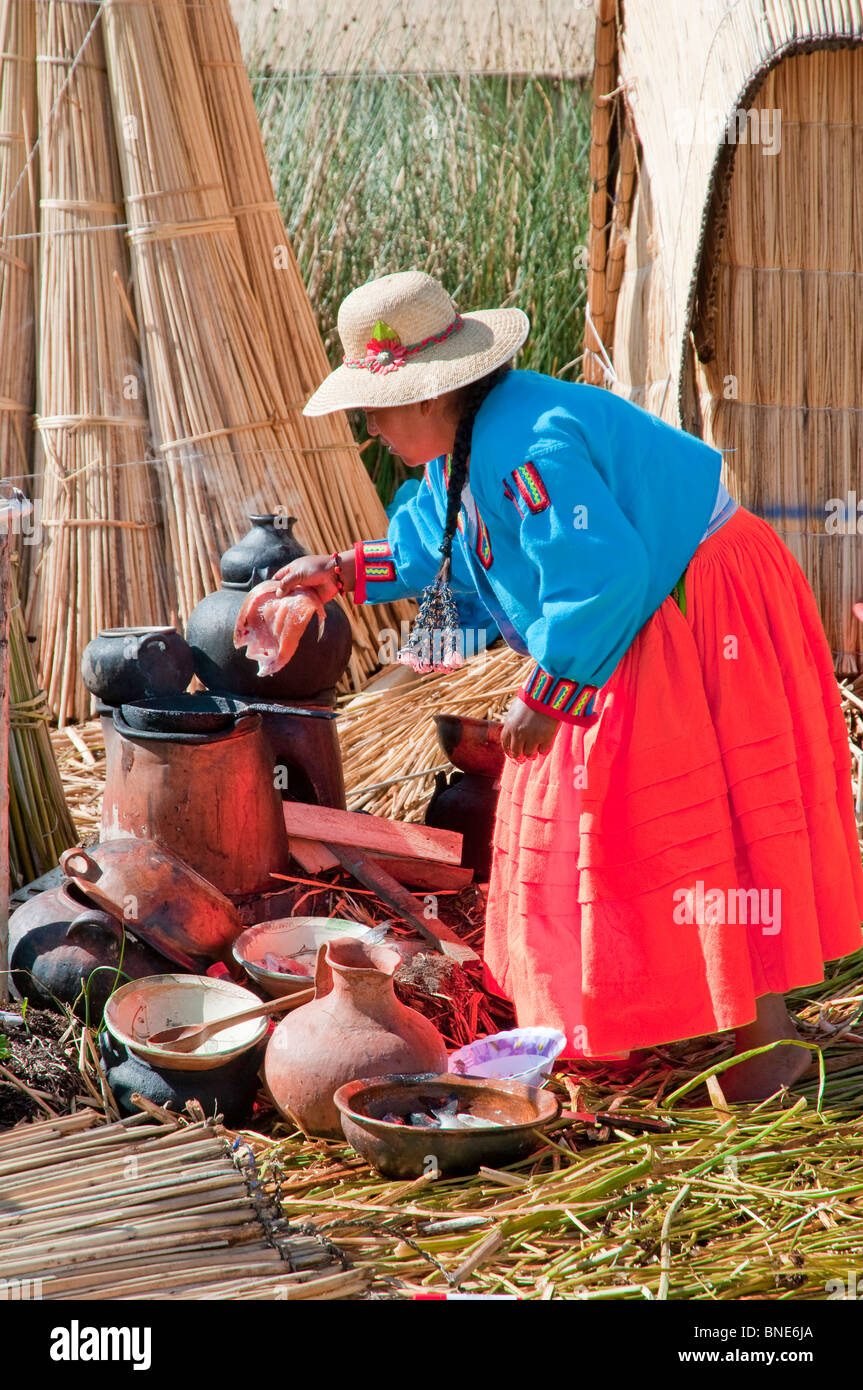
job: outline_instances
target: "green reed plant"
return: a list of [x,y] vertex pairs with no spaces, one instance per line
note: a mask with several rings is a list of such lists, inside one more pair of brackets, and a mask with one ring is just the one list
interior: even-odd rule
[[[461,308],[520,305],[531,317],[532,329],[518,365],[571,379],[579,378],[586,284],[586,245],[588,221],[590,95],[582,83],[544,77],[362,72],[346,76],[310,71],[266,74],[258,64],[253,83],[277,197],[333,365],[341,359],[335,324],[339,302],[351,289],[369,279],[400,269],[416,268],[440,278]],[[385,503],[403,476],[374,444],[364,454]]]

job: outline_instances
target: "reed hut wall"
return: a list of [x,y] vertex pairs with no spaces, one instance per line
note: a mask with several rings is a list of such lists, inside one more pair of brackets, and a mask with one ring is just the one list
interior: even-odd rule
[[[814,589],[839,675],[863,671],[863,632],[850,607],[863,596],[863,511],[863,452],[861,448],[861,353],[855,328],[863,285],[863,198],[857,174],[863,149],[863,7],[860,0],[626,0],[600,0],[597,25],[597,73],[592,159],[598,206],[591,218],[590,311],[585,342],[585,375],[724,449],[724,479],[735,497],[773,525],[798,558]],[[637,192],[625,186],[625,142],[635,149]],[[615,284],[615,238],[624,244],[623,274]],[[608,26],[614,26],[615,49],[609,57]]]

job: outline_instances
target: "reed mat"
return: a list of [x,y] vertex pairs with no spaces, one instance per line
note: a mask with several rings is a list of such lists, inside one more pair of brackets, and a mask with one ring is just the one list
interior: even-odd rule
[[260,1186],[249,1149],[217,1124],[202,1117],[191,1124],[161,1110],[106,1124],[96,1110],[85,1108],[65,1117],[21,1125],[0,1135],[0,1213],[0,1279],[34,1282],[43,1300],[308,1299],[359,1296],[368,1282],[364,1273],[350,1270],[331,1245],[312,1234],[291,1231]]

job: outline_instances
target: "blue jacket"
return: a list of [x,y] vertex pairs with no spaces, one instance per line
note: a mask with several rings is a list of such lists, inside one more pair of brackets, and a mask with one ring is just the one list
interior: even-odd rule
[[[479,595],[510,646],[533,658],[535,665],[520,694],[532,706],[571,723],[590,717],[595,690],[607,680],[637,633],[675,587],[707,529],[719,489],[721,453],[703,441],[669,425],[624,398],[598,387],[566,382],[533,372],[511,370],[484,400],[474,423],[468,480],[453,548],[452,585],[455,594]],[[421,593],[439,567],[449,461],[441,457],[426,466],[424,482],[410,502],[393,515],[385,538],[357,543],[357,602],[384,602]]]

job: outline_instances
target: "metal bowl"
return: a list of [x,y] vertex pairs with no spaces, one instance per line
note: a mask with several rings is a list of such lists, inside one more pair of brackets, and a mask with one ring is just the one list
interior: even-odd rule
[[[345,936],[361,940],[369,935],[371,929],[351,921],[340,919],[297,916],[253,925],[239,935],[233,945],[233,956],[249,977],[272,997],[279,997],[307,988],[313,984],[317,950],[322,943]],[[269,970],[262,963],[267,952],[294,958],[307,950],[311,975],[291,974]]]
[[[555,1120],[560,1112],[560,1101],[548,1092],[510,1081],[432,1074],[358,1079],[339,1088],[333,1098],[340,1115],[343,1132],[351,1145],[386,1177],[413,1178],[428,1172],[432,1161],[441,1176],[472,1173],[485,1163],[494,1166],[511,1163],[529,1154],[539,1142],[538,1128]],[[497,1122],[498,1128],[467,1130],[423,1128],[387,1122],[380,1117],[388,1113],[406,1115],[430,1102],[443,1101],[455,1093],[459,1098],[459,1109]]]
[[114,992],[105,1008],[105,1024],[112,1036],[130,1051],[155,1067],[183,1071],[209,1070],[221,1066],[257,1045],[267,1032],[269,1020],[264,1017],[236,1024],[209,1039],[190,1052],[176,1052],[165,1046],[147,1046],[146,1039],[154,1033],[175,1026],[190,1026],[210,1022],[260,1002],[258,996],[231,981],[213,979],[209,976],[164,974],[133,981]]

